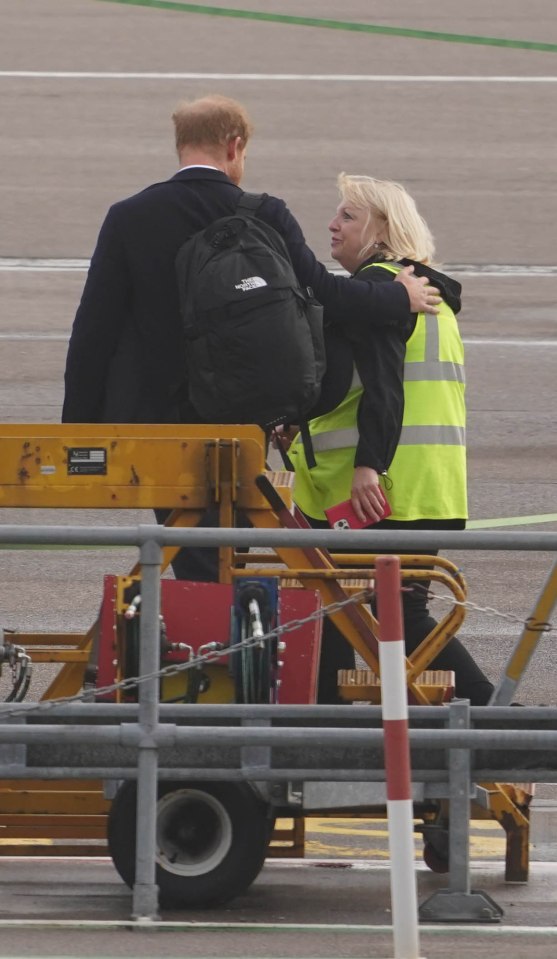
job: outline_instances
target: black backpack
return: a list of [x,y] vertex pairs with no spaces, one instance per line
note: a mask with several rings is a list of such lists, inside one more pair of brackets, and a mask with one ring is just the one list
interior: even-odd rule
[[235,214],[219,219],[184,243],[175,257],[189,386],[189,399],[201,417],[209,423],[255,423],[267,429],[276,424],[301,422],[317,401],[325,368],[325,353],[322,324],[322,307],[315,301],[311,290],[301,288],[282,237],[255,214],[264,196],[243,193]]

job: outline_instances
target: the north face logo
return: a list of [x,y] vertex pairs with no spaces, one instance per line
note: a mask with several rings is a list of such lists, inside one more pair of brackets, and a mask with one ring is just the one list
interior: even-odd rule
[[235,289],[243,291],[243,292],[262,287],[267,286],[267,282],[262,278],[258,276],[255,276],[247,278],[241,280],[240,283],[235,285]]

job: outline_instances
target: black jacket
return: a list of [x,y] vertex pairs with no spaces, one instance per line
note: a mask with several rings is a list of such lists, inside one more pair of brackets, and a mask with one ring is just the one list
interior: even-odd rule
[[[65,394],[62,418],[64,422],[199,422],[199,418],[188,402],[181,339],[177,286],[174,271],[175,254],[186,239],[221,216],[233,214],[241,191],[220,171],[196,168],[179,172],[168,181],[154,185],[110,208],[101,229],[70,339],[65,376]],[[311,286],[317,298],[337,316],[348,303],[350,315],[386,328],[408,321],[409,298],[402,284],[391,285],[362,283],[329,274],[306,245],[300,227],[282,200],[269,196],[263,202],[257,214],[276,228],[286,241],[298,278],[304,286]]]
[[[354,466],[368,466],[381,473],[387,470],[394,456],[400,435],[404,409],[403,375],[406,343],[414,329],[417,315],[409,313],[405,324],[397,326],[391,325],[379,330],[351,309],[347,301],[338,315],[326,309],[327,368],[318,406],[312,411],[312,416],[327,412],[337,407],[350,388],[354,362],[364,388],[358,411],[359,440],[355,456]],[[413,265],[415,274],[428,276],[432,284],[440,290],[440,295],[456,314],[460,311],[461,284],[428,266],[408,260],[402,260],[402,265]],[[392,284],[394,274],[384,269],[364,270],[360,279],[371,284]],[[359,269],[381,259],[376,257],[367,260]],[[351,282],[356,282],[361,273],[357,272]]]

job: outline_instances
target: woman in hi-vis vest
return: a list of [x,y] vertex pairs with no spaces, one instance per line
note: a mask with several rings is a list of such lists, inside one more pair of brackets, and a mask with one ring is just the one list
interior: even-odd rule
[[[341,200],[330,226],[332,258],[359,280],[391,282],[403,265],[413,265],[416,275],[427,275],[442,297],[438,315],[409,314],[406,329],[384,328],[378,333],[347,313],[337,317],[326,316],[328,367],[318,408],[309,423],[315,463],[308,464],[301,436],[296,436],[288,452],[295,469],[294,500],[314,528],[329,528],[325,510],[349,499],[359,521],[382,529],[463,529],[467,516],[464,375],[464,351],[455,315],[460,309],[460,284],[430,267],[434,253],[433,239],[411,196],[398,183],[342,174],[338,180]],[[469,698],[473,705],[487,704],[494,688],[461,643],[453,638],[429,668],[455,670],[457,697]],[[325,621],[319,688],[319,702],[338,702],[336,670],[354,666],[354,653],[331,621]],[[425,581],[403,595],[406,652],[411,653],[436,624],[428,609]],[[384,496],[392,511],[388,519],[382,519]]]

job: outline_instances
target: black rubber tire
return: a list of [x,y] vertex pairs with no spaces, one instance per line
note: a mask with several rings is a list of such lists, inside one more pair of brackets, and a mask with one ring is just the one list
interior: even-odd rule
[[430,842],[425,842],[423,849],[423,858],[426,865],[432,872],[440,874],[447,874],[449,871],[449,859],[443,854]]
[[[268,807],[259,800],[249,785],[240,783],[188,782],[160,782],[157,809],[157,854],[156,879],[159,889],[159,903],[162,908],[203,908],[220,905],[243,893],[255,879],[263,866],[270,838],[270,819]],[[136,822],[136,782],[125,782],[119,790],[111,806],[108,822],[108,846],[115,867],[126,884],[132,888],[135,880]]]

